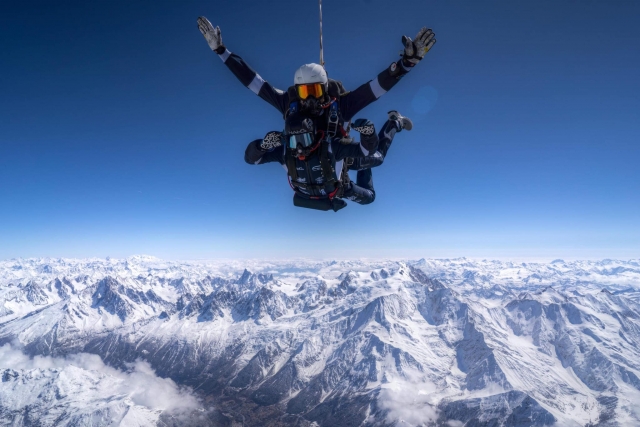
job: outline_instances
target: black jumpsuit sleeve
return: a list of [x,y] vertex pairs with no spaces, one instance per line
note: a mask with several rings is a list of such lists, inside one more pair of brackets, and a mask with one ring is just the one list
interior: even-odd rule
[[287,92],[274,87],[266,81],[258,74],[239,56],[226,49],[219,55],[225,64],[242,84],[264,100],[276,108],[284,116],[289,107],[289,98]]
[[262,151],[259,146],[263,139],[258,139],[249,143],[245,151],[245,162],[249,164],[261,164],[275,162],[282,164],[284,164],[284,147],[278,147],[271,151]]
[[347,93],[340,97],[340,109],[342,116],[345,121],[351,120],[358,112],[376,100],[398,83],[401,78],[410,71],[402,65],[402,60],[398,60],[390,65],[387,69],[378,74],[376,78],[362,85],[353,91]]

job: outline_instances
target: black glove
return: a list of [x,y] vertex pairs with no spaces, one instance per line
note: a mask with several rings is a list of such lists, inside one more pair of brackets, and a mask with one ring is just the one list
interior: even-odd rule
[[423,27],[418,33],[414,40],[406,36],[402,36],[402,42],[405,47],[403,54],[403,64],[407,67],[412,67],[422,60],[426,53],[432,48],[436,41],[434,32],[430,29]]
[[273,151],[274,149],[282,146],[282,133],[277,131],[272,131],[268,133],[263,139],[259,146],[263,151]]
[[375,134],[375,128],[373,123],[367,119],[360,118],[356,120],[352,123],[351,128],[363,135],[367,135],[367,136]]

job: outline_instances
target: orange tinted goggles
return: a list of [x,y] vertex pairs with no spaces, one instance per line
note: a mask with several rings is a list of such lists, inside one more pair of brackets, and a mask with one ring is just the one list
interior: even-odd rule
[[324,88],[323,84],[319,83],[314,83],[310,84],[296,85],[298,95],[302,100],[306,99],[311,96],[318,99],[324,95]]

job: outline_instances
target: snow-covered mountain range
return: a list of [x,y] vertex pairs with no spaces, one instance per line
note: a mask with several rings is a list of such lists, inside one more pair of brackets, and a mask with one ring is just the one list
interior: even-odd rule
[[406,261],[267,261],[169,262],[142,255],[124,259],[23,259],[0,261],[0,425],[25,426],[174,426],[423,426],[640,426],[640,260],[531,263],[459,259]]

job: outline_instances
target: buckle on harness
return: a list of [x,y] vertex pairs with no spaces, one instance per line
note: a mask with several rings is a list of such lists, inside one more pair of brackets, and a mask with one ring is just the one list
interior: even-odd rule
[[332,138],[336,136],[338,129],[338,124],[339,120],[338,113],[338,107],[337,103],[334,98],[331,103],[328,117],[327,134]]

